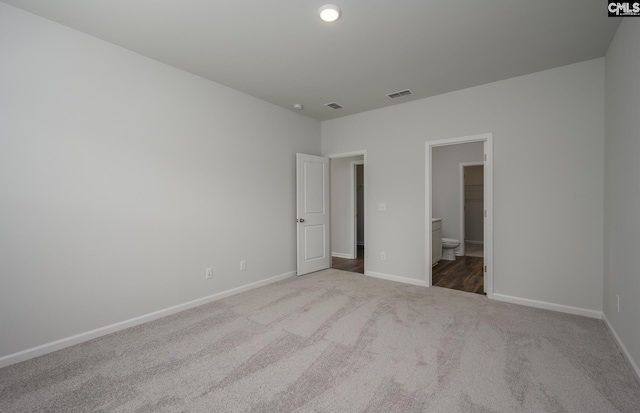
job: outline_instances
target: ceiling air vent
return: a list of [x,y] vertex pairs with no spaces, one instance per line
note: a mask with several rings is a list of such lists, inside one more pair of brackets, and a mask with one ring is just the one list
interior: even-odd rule
[[387,95],[388,97],[393,99],[404,96],[409,95],[413,94],[412,93],[409,89],[405,89],[407,90],[404,90],[388,94]]
[[330,103],[325,104],[325,105],[334,109],[341,109],[342,107],[342,106],[334,102]]

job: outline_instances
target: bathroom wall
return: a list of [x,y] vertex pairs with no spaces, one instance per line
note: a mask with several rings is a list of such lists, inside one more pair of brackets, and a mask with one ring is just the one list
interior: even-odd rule
[[[460,163],[475,162],[483,162],[484,149],[482,142],[435,147],[433,148],[432,181],[433,186],[432,193],[433,218],[442,218],[443,237],[456,239],[460,240],[460,210],[461,206],[460,191]],[[456,248],[456,254],[459,254],[460,248]]]
[[483,188],[484,168],[481,164],[480,166],[470,166],[464,168],[464,200],[464,218],[465,222],[464,229],[464,239],[478,242],[482,242],[484,238],[484,207]]

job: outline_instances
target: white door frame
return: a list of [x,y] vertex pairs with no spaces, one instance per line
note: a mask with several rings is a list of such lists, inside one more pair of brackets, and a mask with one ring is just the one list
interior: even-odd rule
[[431,248],[432,226],[432,165],[433,155],[432,151],[434,147],[475,142],[484,142],[484,153],[486,157],[484,164],[484,207],[486,214],[484,225],[484,262],[486,267],[485,276],[485,290],[489,299],[493,298],[493,177],[492,132],[483,134],[430,141],[425,142],[425,280],[428,287],[432,286]]
[[459,235],[460,244],[459,251],[461,256],[465,256],[465,238],[466,234],[465,221],[465,189],[464,168],[471,166],[483,166],[485,162],[468,162],[459,164],[460,188],[460,237]]
[[[365,199],[364,216],[365,245],[367,245],[368,234],[367,215],[367,152],[366,150],[360,150],[358,151],[346,152],[327,155],[323,155],[330,159],[349,158],[347,157],[363,156],[363,161],[356,161],[352,162],[352,174],[355,175],[355,164],[360,164],[364,165],[363,175],[364,195]],[[356,176],[352,176],[352,188],[351,201],[352,213],[350,218],[352,221],[351,225],[354,229],[354,244],[353,257],[357,258],[357,223],[355,220],[355,197],[358,194],[354,190]],[[365,271],[366,269],[366,254],[365,256]]]

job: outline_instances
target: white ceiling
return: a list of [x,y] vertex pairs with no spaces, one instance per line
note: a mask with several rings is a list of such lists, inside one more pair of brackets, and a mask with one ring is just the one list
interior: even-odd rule
[[[7,3],[160,61],[289,109],[296,103],[304,104],[303,114],[319,120],[326,120],[603,56],[621,19],[607,17],[606,2],[593,0],[327,0],[342,8],[342,17],[335,23],[321,22],[316,12],[326,1],[320,0],[0,0]],[[386,94],[409,88],[415,94],[391,100]],[[331,102],[338,102],[344,108],[336,110],[324,105]]]

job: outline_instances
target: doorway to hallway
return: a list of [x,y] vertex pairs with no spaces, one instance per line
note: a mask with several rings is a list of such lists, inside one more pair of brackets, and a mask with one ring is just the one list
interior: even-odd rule
[[331,162],[331,228],[332,236],[331,240],[332,262],[332,268],[364,274],[365,270],[366,201],[366,157],[364,151],[359,153],[352,153],[330,156]]
[[332,268],[338,269],[346,271],[359,273],[364,274],[364,256],[365,250],[364,245],[357,245],[357,255],[355,259],[351,259],[336,257],[332,257]]

